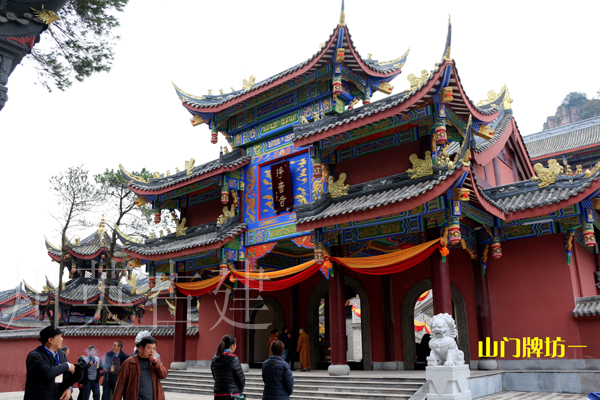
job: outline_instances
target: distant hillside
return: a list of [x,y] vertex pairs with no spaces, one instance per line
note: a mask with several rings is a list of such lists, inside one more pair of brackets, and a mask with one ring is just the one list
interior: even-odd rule
[[543,130],[550,129],[569,124],[598,116],[600,116],[600,90],[594,99],[588,99],[586,93],[572,92],[567,95],[558,108],[554,116],[549,116],[543,126]]

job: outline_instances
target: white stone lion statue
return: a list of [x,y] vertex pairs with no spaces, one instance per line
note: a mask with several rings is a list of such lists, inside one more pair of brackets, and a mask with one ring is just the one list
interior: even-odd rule
[[431,337],[429,344],[431,352],[427,358],[428,366],[445,366],[460,365],[464,364],[464,352],[458,349],[455,339],[457,336],[457,331],[455,322],[451,316],[446,313],[434,315],[432,320]]

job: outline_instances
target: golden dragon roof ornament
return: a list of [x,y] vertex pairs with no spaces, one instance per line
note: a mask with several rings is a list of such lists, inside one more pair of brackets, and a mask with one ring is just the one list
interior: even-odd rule
[[508,110],[511,109],[511,104],[513,101],[510,97],[507,86],[505,83],[498,94],[492,90],[487,93],[487,99],[479,101],[476,105],[479,106],[489,105],[491,107],[499,108],[500,104],[504,104],[504,110]]
[[[204,96],[197,96],[187,93],[180,88],[173,82],[172,83],[172,84],[177,91],[178,91],[185,96],[192,99],[199,100],[204,100]],[[184,101],[184,99],[181,100]]]
[[[125,175],[133,180],[144,183],[148,183],[148,181],[141,177],[133,174],[129,172],[125,169],[121,163],[119,165],[121,170],[122,170]],[[130,182],[127,183],[131,183],[131,180]]]
[[[387,61],[378,61],[377,64],[378,65],[382,66],[387,65],[394,64],[398,63],[408,55],[410,51],[410,46],[407,51],[401,56],[393,60]],[[394,65],[395,68],[400,68],[406,63],[401,63],[403,64]]]
[[48,25],[62,19],[53,11],[44,9],[44,4],[41,5],[41,10],[37,10],[31,7],[30,7],[33,12],[35,17],[43,22]]

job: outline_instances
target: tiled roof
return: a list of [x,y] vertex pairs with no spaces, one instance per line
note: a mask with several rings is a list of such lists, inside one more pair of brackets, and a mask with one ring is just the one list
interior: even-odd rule
[[561,202],[577,195],[582,192],[600,177],[600,170],[592,174],[589,178],[585,178],[585,174],[570,176],[559,175],[556,182],[542,189],[538,188],[538,182],[529,180],[499,186],[486,189],[479,189],[483,196],[485,198],[506,214],[517,211],[536,208]]
[[10,299],[16,296],[18,296],[21,291],[21,289],[20,285],[16,287],[15,288],[2,291],[0,291],[0,303]]
[[575,149],[592,145],[598,145],[600,142],[600,117],[596,117],[573,123],[522,137],[532,159],[555,153],[564,152]]
[[[135,337],[139,332],[147,330],[154,337],[174,336],[174,325],[164,326],[123,325],[83,325],[81,326],[61,326],[60,328],[64,337],[73,336],[126,336]],[[0,332],[0,339],[31,338],[39,338],[40,329],[29,329],[25,330]],[[187,327],[186,336],[198,336],[198,325],[192,325]]]
[[[109,250],[110,244],[110,240],[111,238],[104,226],[104,222],[102,222],[100,228],[84,239],[78,244],[73,240],[69,240],[68,249],[78,255],[87,256],[94,255],[104,248]],[[51,243],[45,237],[45,244],[48,252],[57,257],[61,257],[62,255],[61,249]],[[114,257],[121,258],[127,257],[127,254],[123,252],[123,248],[117,243],[115,242]]]
[[4,321],[0,319],[0,326],[10,329],[15,329],[19,330],[22,329],[37,329],[38,331],[51,324],[48,320],[39,321],[39,319],[34,317],[24,317],[16,320]]
[[505,131],[513,117],[512,113],[506,113],[500,117],[498,121],[493,121],[491,125],[496,125],[493,137],[489,140],[476,136],[475,139],[475,145],[473,148],[473,152],[480,153],[490,148],[491,147],[502,138]]
[[596,316],[600,316],[600,296],[592,296],[588,297],[576,298],[575,307],[572,313],[574,317]]
[[[425,193],[453,174],[457,168],[462,167],[463,163],[459,162],[451,168],[445,167],[433,167],[433,175],[411,180],[407,172],[351,186],[346,196],[331,199],[329,193],[322,195],[317,201],[308,204],[295,206],[297,224],[300,224],[349,213],[363,211],[417,197]],[[461,154],[463,157],[467,147],[465,145]]]
[[250,157],[242,155],[242,148],[237,148],[226,154],[221,154],[219,158],[204,164],[194,167],[190,175],[184,170],[166,177],[156,178],[151,178],[148,183],[133,179],[128,173],[121,168],[121,172],[125,180],[130,181],[129,186],[134,189],[140,189],[144,190],[155,191],[169,187],[195,178],[221,168],[241,167],[250,161]]
[[[89,301],[92,302],[100,295],[100,291],[98,287],[98,279],[80,278],[69,280],[65,286],[65,290],[61,291],[61,302],[72,303],[77,303]],[[109,299],[114,305],[125,304],[136,304],[145,301],[150,293],[143,292],[141,286],[136,292],[136,294],[131,294],[130,288],[115,280],[113,280],[109,289]],[[52,297],[47,293],[39,293],[34,291],[26,285],[26,291],[27,295],[31,300],[41,304],[46,304]],[[148,290],[146,285],[146,291]]]
[[[194,96],[186,93],[178,87],[174,85],[178,96],[184,104],[188,104],[194,107],[201,108],[206,108],[215,107],[228,102],[248,93],[257,90],[301,69],[306,66],[322,54],[321,60],[312,67],[311,70],[316,69],[327,63],[329,63],[334,56],[333,52],[336,46],[337,40],[332,41],[333,36],[338,32],[338,27],[336,27],[325,43],[332,43],[325,49],[321,49],[306,60],[294,66],[272,76],[255,84],[249,90],[237,90],[226,94],[198,96]],[[354,49],[360,60],[363,63],[374,71],[379,73],[388,74],[398,71],[407,59],[407,54],[392,63],[379,64],[378,60],[366,59],[362,58],[356,49],[346,26],[342,26],[348,33],[349,43],[346,35],[343,36],[342,45],[346,50]],[[369,71],[364,71],[359,67],[358,62],[354,58],[351,51],[348,51],[344,62],[355,72],[363,74]]]
[[[356,108],[347,111],[341,114],[335,114],[324,117],[320,120],[303,124],[294,125],[294,132],[295,140],[302,139],[333,128],[344,125],[387,110],[400,104],[417,95],[421,87],[428,84],[439,70],[440,66],[436,66],[427,80],[413,91],[408,90]],[[476,106],[468,97],[465,101],[468,101],[474,109],[485,115],[491,115],[499,111],[497,108],[481,108]],[[433,96],[433,91],[419,94],[424,102]],[[456,89],[453,102],[460,102],[460,95]],[[450,86],[457,86],[456,79],[450,79]],[[458,78],[458,74],[453,71],[454,76]]]
[[21,299],[14,305],[0,312],[0,322],[4,322],[19,318],[21,316],[37,309],[38,305],[31,305],[30,300],[25,299]]
[[128,242],[127,238],[121,237],[121,240],[126,243],[125,248],[126,251],[148,256],[155,255],[165,254],[207,245],[220,242],[234,237],[245,231],[248,226],[244,223],[240,223],[237,216],[229,219],[221,226],[217,227],[216,221],[188,228],[185,236],[176,237],[176,233],[172,233],[163,237],[147,240],[143,243]]

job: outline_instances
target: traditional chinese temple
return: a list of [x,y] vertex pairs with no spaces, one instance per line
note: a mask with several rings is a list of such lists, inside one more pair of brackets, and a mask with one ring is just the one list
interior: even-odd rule
[[[100,323],[103,304],[108,310],[108,323],[117,324],[141,324],[146,310],[152,310],[161,296],[169,297],[170,279],[161,279],[158,285],[149,286],[149,279],[137,280],[126,260],[128,256],[119,244],[115,244],[113,263],[109,266],[104,266],[104,258],[110,253],[110,239],[103,218],[97,229],[90,235],[84,239],[77,238],[67,243],[67,253],[66,257],[70,279],[61,288],[59,307],[61,325]],[[38,320],[43,321],[46,316],[52,321],[57,289],[46,277],[46,284],[40,293],[24,281],[24,294],[31,302],[39,307]],[[46,238],[45,242],[49,257],[54,261],[59,262],[62,255],[62,249],[52,244]],[[107,279],[110,283],[108,298],[104,298]],[[128,279],[126,285],[120,281],[126,274]],[[167,309],[163,299],[163,308]]]
[[[598,341],[600,306],[596,228],[600,228],[600,164],[568,168],[554,159],[533,165],[513,116],[512,102],[507,85],[478,103],[471,100],[461,82],[457,62],[452,58],[451,25],[449,21],[445,44],[422,71],[397,80],[408,58],[408,52],[389,62],[362,56],[353,42],[342,10],[339,23],[314,56],[265,80],[244,79],[242,89],[228,93],[192,95],[175,86],[176,93],[195,126],[207,125],[211,143],[225,145],[218,159],[198,165],[190,158],[180,172],[146,180],[121,169],[140,202],[152,203],[157,223],[167,211],[176,217],[177,232],[140,242],[120,233],[124,252],[148,266],[151,288],[157,275],[166,274],[176,281],[174,367],[184,368],[186,363],[207,366],[222,335],[233,332],[238,340],[237,353],[243,363],[254,365],[264,361],[268,334],[272,328],[304,329],[310,337],[312,368],[328,368],[332,375],[348,374],[351,369],[414,369],[416,356],[415,333],[427,328],[427,319],[414,319],[432,305],[434,313],[452,313],[458,325],[458,345],[474,369],[519,369],[532,360],[490,353],[483,359],[478,354],[478,341],[506,341],[507,350],[516,343],[507,338],[548,337],[574,347],[561,356],[533,358],[538,369],[587,369],[600,368],[600,349]],[[186,356],[185,316],[189,308],[188,295],[198,299],[199,339],[202,343],[193,358]],[[348,343],[349,331],[357,328],[360,346]],[[377,91],[388,96],[371,102]],[[429,297],[427,307],[417,304]]]

